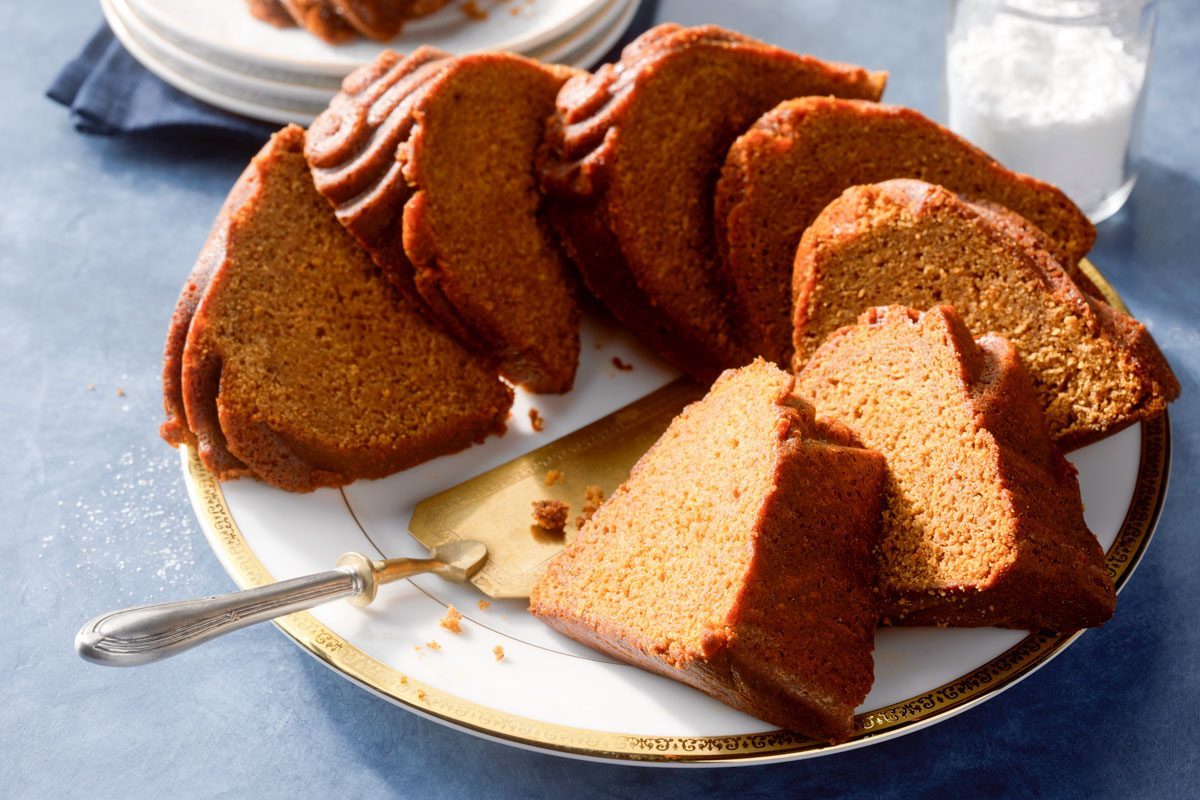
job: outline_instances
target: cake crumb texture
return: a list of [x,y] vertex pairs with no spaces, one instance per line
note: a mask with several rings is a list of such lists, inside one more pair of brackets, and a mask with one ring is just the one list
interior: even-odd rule
[[569,514],[569,505],[563,501],[551,499],[532,500],[533,516],[534,525],[548,532],[561,534],[566,526]]
[[446,613],[439,622],[439,626],[453,633],[457,634],[462,632],[461,620],[463,615],[452,605],[448,605]]

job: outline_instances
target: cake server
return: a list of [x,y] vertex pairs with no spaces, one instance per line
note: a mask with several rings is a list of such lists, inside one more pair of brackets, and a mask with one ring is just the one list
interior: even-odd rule
[[358,552],[348,552],[339,557],[336,569],[241,591],[199,599],[133,607],[103,614],[86,623],[75,637],[76,652],[86,660],[108,666],[135,666],[161,660],[240,628],[343,598],[362,608],[373,602],[380,585],[428,572],[450,581],[464,583],[488,560],[488,548],[479,541],[458,540],[435,547],[426,559],[404,558],[373,560]]
[[[557,499],[570,504],[574,516],[580,514],[589,487],[598,487],[605,497],[611,494],[684,406],[704,395],[704,387],[681,378],[588,425],[546,445],[426,499],[416,506],[408,528],[411,535],[431,552],[428,559],[397,558],[373,561],[358,552],[341,555],[337,569],[242,591],[201,599],[135,607],[103,614],[88,622],[75,637],[76,650],[83,659],[110,666],[134,666],[164,659],[233,630],[342,598],[363,607],[374,600],[378,585],[428,572],[454,582],[470,582],[491,598],[525,598],[551,558],[560,551],[578,526],[568,523],[568,533],[553,535],[532,525],[531,500]],[[545,475],[553,469],[563,477],[548,485]]]
[[[592,423],[535,450],[421,501],[415,508],[408,527],[411,535],[428,549],[453,541],[467,539],[484,542],[490,552],[486,564],[469,580],[486,595],[498,599],[525,599],[547,564],[574,535],[589,487],[597,487],[606,498],[625,480],[640,457],[655,443],[682,408],[705,395],[706,388],[682,377]],[[532,525],[531,501],[548,499],[564,502],[570,506],[570,517],[565,534],[551,534]],[[546,475],[552,471],[560,476],[548,483]]]

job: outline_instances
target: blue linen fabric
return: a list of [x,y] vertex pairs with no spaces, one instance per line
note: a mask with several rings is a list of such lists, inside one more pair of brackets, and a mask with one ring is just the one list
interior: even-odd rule
[[167,137],[180,135],[209,136],[263,142],[279,125],[251,119],[219,109],[184,93],[163,81],[140,64],[121,44],[106,26],[102,26],[91,38],[81,53],[64,67],[47,90],[48,97],[68,108],[74,125],[79,132],[102,135],[136,134]]

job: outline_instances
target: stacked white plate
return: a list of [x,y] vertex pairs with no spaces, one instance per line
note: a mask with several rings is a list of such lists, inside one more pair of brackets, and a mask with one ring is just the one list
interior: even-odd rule
[[235,113],[275,122],[308,124],[327,104],[348,72],[373,60],[384,48],[406,53],[425,43],[456,54],[488,50],[507,50],[548,62],[591,68],[611,49],[631,23],[640,0],[483,0],[472,8],[485,13],[468,15],[457,0],[431,15],[408,24],[400,36],[385,44],[362,39],[341,45],[329,45],[300,28],[278,29],[251,17],[243,0],[99,0],[113,33],[137,60],[162,79],[189,95]]

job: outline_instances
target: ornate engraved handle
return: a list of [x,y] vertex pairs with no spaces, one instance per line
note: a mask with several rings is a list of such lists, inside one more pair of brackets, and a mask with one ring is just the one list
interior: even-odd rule
[[347,553],[339,558],[337,569],[251,589],[200,599],[134,607],[101,615],[85,624],[75,637],[76,651],[85,659],[106,666],[137,666],[166,658],[234,630],[345,597],[357,605],[366,606],[373,600],[379,585],[429,571],[449,580],[463,582],[485,562],[487,550],[480,542],[456,541],[437,548],[428,559],[401,558],[373,561],[358,553]]

